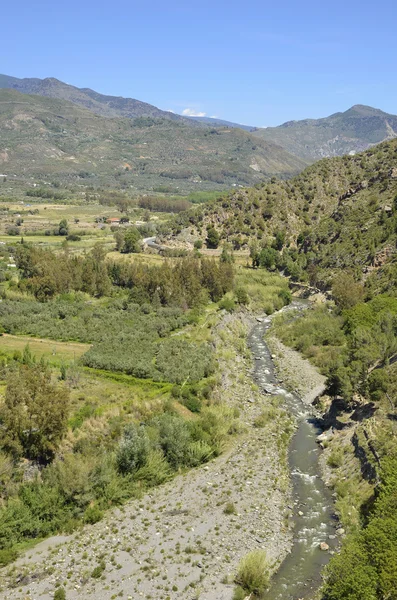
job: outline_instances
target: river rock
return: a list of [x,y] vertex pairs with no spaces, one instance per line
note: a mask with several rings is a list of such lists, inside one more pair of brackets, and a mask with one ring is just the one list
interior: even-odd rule
[[329,545],[325,542],[321,542],[319,546],[322,551],[328,551],[329,549]]
[[343,536],[345,534],[345,530],[344,528],[340,528],[336,530],[336,534],[339,536]]
[[329,430],[327,431],[325,431],[316,438],[316,442],[319,443],[326,442],[332,439],[333,435],[331,431]]

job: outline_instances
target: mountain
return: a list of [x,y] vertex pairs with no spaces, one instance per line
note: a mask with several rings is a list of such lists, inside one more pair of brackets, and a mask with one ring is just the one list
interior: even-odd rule
[[256,130],[257,128],[253,126],[244,125],[224,120],[214,117],[188,117],[190,120],[210,125],[217,127],[240,128],[247,131],[252,132]]
[[[344,112],[334,114],[325,118],[286,122],[280,126],[261,129],[215,118],[205,117],[187,117],[163,110],[144,102],[135,99],[104,95],[88,88],[79,88],[65,83],[55,78],[17,78],[0,74],[0,88],[12,89],[25,94],[32,94],[69,101],[98,115],[111,118],[130,118],[149,117],[165,119],[194,127],[209,127],[233,129],[238,128],[250,132],[257,138],[282,147],[287,152],[300,159],[300,165],[308,164],[322,158],[360,152],[375,144],[397,136],[397,117],[368,106],[357,105]],[[287,168],[282,170],[284,173],[292,171]]]
[[324,159],[310,166],[295,177],[286,181],[276,180],[264,182],[251,189],[239,190],[209,204],[200,206],[177,216],[171,224],[170,237],[188,246],[200,239],[205,242],[208,228],[216,228],[221,242],[230,242],[235,249],[253,244],[259,247],[293,248],[301,250],[298,262],[301,268],[306,262],[308,255],[318,271],[318,278],[326,282],[336,269],[362,269],[371,265],[374,257],[381,257],[383,252],[394,256],[397,229],[388,217],[394,213],[397,194],[397,138],[356,155]]
[[166,111],[161,110],[147,103],[135,99],[104,95],[88,88],[79,88],[65,83],[55,78],[47,78],[43,79],[33,78],[25,78],[21,79],[5,75],[0,75],[0,88],[13,89],[21,93],[28,94],[32,94],[69,101],[87,109],[101,116],[108,117],[122,117],[129,118],[146,117],[163,118],[189,124],[189,120],[179,115]]
[[186,125],[184,121],[142,116],[134,119],[102,117],[69,101],[36,95],[27,95],[11,89],[0,89],[0,172],[8,177],[8,186],[15,178],[23,186],[44,182],[65,186],[104,186],[142,191],[156,191],[187,192],[203,189],[223,189],[239,185],[252,185],[271,175],[289,175],[302,169],[305,163],[274,144],[254,137],[241,129],[214,128]]
[[43,79],[35,78],[18,78],[0,74],[0,88],[15,90],[25,94],[31,94],[60,99],[67,100],[85,108],[101,116],[108,117],[121,117],[130,118],[145,117],[164,118],[174,121],[183,122],[192,126],[202,124],[217,127],[240,128],[247,131],[254,131],[255,127],[243,125],[215,118],[205,117],[185,117],[169,111],[164,111],[154,106],[136,99],[104,95],[88,88],[78,88],[52,77]]
[[344,112],[336,113],[328,117],[320,119],[310,119],[298,121],[290,121],[279,126],[255,130],[254,135],[262,139],[279,144],[289,152],[303,159],[311,162],[326,157],[338,156],[362,151],[373,145],[397,136],[397,116],[388,114],[378,109],[361,105],[356,105]]

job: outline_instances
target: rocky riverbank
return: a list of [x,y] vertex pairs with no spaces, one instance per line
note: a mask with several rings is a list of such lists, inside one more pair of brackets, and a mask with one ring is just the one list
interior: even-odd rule
[[289,389],[294,390],[300,397],[305,404],[311,404],[320,396],[324,393],[326,379],[309,361],[305,359],[296,351],[286,346],[278,339],[274,333],[271,333],[267,336],[266,341],[272,353],[272,357],[279,377]]

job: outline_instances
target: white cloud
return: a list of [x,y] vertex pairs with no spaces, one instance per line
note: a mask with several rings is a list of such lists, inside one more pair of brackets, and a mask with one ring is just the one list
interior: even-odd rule
[[191,108],[186,108],[182,111],[182,115],[184,116],[191,117],[205,117],[207,113],[199,111]]

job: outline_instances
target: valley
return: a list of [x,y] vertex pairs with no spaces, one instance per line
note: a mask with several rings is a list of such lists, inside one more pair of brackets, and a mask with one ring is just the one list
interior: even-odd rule
[[[277,128],[277,143],[261,135],[267,130],[244,131],[229,124],[214,124],[159,114],[136,100],[105,97],[55,81],[30,80],[28,87],[2,78],[0,111],[3,152],[0,192],[0,597],[6,599],[142,598],[222,600],[266,599],[345,600],[394,600],[397,581],[394,553],[396,480],[396,326],[397,147],[392,116],[358,105],[324,123],[291,123]],[[345,140],[330,149],[326,132],[319,146],[300,129],[307,125],[309,131],[345,128]],[[324,153],[337,155],[306,166]],[[354,150],[343,142],[354,137]]]

